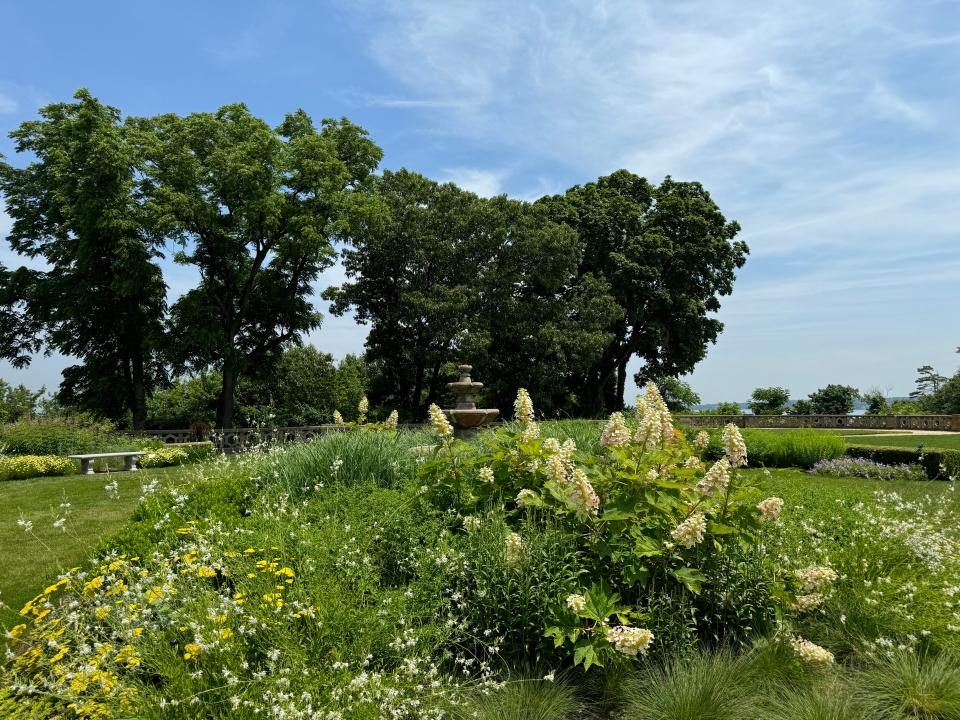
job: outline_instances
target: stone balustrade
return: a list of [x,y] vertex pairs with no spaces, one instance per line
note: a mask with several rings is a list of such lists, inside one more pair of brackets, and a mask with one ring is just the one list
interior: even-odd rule
[[716,427],[731,423],[743,428],[815,428],[917,430],[960,431],[960,415],[778,415],[675,415],[675,421],[694,427]]

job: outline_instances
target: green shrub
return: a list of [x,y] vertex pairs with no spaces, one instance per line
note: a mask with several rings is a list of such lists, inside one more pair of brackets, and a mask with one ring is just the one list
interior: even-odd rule
[[45,476],[67,475],[77,472],[77,466],[73,460],[53,455],[20,455],[4,456],[0,455],[0,480],[9,480],[24,479]]
[[765,711],[759,716],[764,720],[877,720],[872,716],[868,716],[854,697],[853,689],[848,685],[838,680],[810,687],[786,689],[771,701]]
[[849,445],[846,449],[846,454],[855,457],[867,458],[876,462],[889,465],[902,464],[921,464],[930,479],[946,479],[951,477],[960,480],[960,451],[945,449],[924,449],[922,453],[917,450],[904,447],[889,446]]
[[5,453],[19,455],[67,455],[71,454],[101,452],[119,449],[130,449],[134,446],[129,440],[114,433],[112,426],[106,423],[89,423],[67,418],[52,418],[48,419],[23,420],[0,427],[0,446],[5,447]]
[[[797,467],[808,469],[821,460],[837,458],[844,454],[846,446],[842,438],[835,434],[814,429],[762,430],[746,428],[742,432],[747,448],[750,465],[756,467]],[[706,456],[714,459],[722,456],[722,445],[719,431],[713,429],[710,433],[711,441]]]
[[184,464],[188,459],[188,455],[186,451],[178,446],[174,445],[165,447],[146,450],[144,455],[139,456],[138,461],[139,466],[144,469],[164,467]]
[[[706,585],[730,581],[729,567],[716,577],[709,574],[722,565],[717,559],[730,546],[751,547],[763,518],[755,489],[743,485],[735,469],[743,463],[738,429],[728,425],[730,456],[716,463],[709,473],[674,426],[656,387],[649,385],[638,413],[639,426],[629,428],[622,413],[614,414],[605,428],[594,424],[595,436],[602,437],[600,453],[580,452],[570,438],[562,444],[535,425],[529,395],[518,395],[517,422],[485,434],[476,445],[451,441],[439,409],[431,409],[433,421],[445,439],[434,458],[421,465],[421,481],[439,507],[451,515],[452,531],[467,537],[464,554],[477,547],[488,548],[489,558],[477,561],[492,569],[489,585],[515,585],[520,598],[536,573],[547,596],[527,604],[512,605],[509,613],[525,624],[509,637],[523,646],[501,648],[501,652],[514,657],[531,652],[532,624],[547,616],[546,634],[584,667],[654,650],[676,652],[677,644],[696,640],[696,597]],[[560,574],[544,571],[549,563],[539,547],[543,533],[559,534],[555,551],[569,563],[557,565]],[[755,620],[753,608],[744,612],[749,624],[735,629],[729,639],[747,638]],[[760,587],[758,604],[766,608],[775,596]],[[507,618],[496,618],[497,625],[510,626]],[[546,611],[541,604],[553,601]]]

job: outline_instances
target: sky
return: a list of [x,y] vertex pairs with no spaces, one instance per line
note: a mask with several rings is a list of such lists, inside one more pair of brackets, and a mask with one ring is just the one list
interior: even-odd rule
[[[80,86],[129,115],[207,111],[239,100],[273,124],[300,107],[318,119],[345,116],[366,128],[384,151],[383,169],[406,167],[486,196],[501,194],[532,200],[625,168],[658,183],[666,176],[703,182],[728,219],[737,219],[752,253],[718,315],[726,330],[687,380],[706,402],[745,399],[756,386],[785,385],[796,399],[832,381],[905,396],[923,363],[952,375],[960,357],[960,140],[960,2],[713,1],[571,0],[345,0],[341,2],[16,2],[0,0],[0,153],[18,165],[8,133],[48,102],[67,101]],[[336,265],[320,281],[316,302],[328,317],[308,341],[338,357],[362,351],[367,328],[328,314],[319,290],[344,278]],[[0,378],[55,389],[68,358],[40,357],[25,371],[0,364]],[[172,299],[196,280],[189,269],[163,264]],[[13,267],[22,261],[0,242],[0,263]],[[0,211],[0,237],[9,229],[9,219]]]

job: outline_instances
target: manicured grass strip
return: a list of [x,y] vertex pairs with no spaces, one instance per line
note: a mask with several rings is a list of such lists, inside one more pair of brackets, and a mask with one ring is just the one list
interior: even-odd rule
[[[20,608],[63,569],[81,564],[100,541],[120,528],[129,517],[141,494],[141,485],[155,479],[166,480],[189,470],[182,467],[167,468],[134,472],[40,478],[0,482],[0,547],[5,549],[4,562],[0,564],[0,598],[9,608],[0,609],[0,624],[12,624]],[[61,503],[71,503],[64,530],[51,526],[59,512]],[[20,517],[33,523],[32,536],[16,524]],[[103,487],[114,480],[118,483],[116,497],[111,497]]]
[[960,450],[960,433],[938,435],[889,435],[852,438],[846,438],[847,444],[862,445],[893,446],[914,449],[921,444],[926,448],[932,448]]

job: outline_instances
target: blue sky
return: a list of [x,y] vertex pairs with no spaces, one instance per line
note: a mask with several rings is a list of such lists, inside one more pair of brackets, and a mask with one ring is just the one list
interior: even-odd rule
[[[706,402],[744,398],[758,385],[780,384],[798,398],[831,381],[907,394],[918,366],[925,363],[952,374],[960,360],[960,207],[960,2],[730,2],[369,0],[310,2],[29,3],[0,1],[3,35],[0,56],[0,152],[17,162],[6,134],[48,102],[66,100],[81,85],[131,115],[212,110],[224,103],[242,101],[272,123],[301,106],[316,118],[345,116],[367,128],[385,153],[383,168],[410,168],[481,193],[532,199],[625,167],[658,182],[665,175],[703,182],[728,217],[739,220],[752,253],[720,315],[727,330],[688,380]],[[366,332],[349,318],[329,318],[309,340],[337,356],[361,350]],[[20,372],[0,364],[0,378],[55,388],[65,359],[51,356]],[[174,297],[194,282],[188,268],[165,267]],[[19,261],[2,245],[0,261],[9,266]],[[333,267],[320,288],[342,277]],[[0,236],[10,220],[0,213]]]

